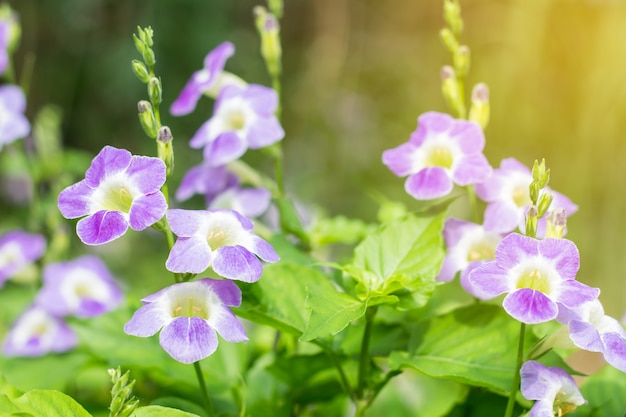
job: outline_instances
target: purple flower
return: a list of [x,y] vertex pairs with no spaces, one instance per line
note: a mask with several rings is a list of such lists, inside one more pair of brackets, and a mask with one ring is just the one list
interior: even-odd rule
[[477,123],[455,119],[444,113],[428,112],[419,116],[417,130],[412,133],[408,142],[384,152],[382,158],[384,164],[397,176],[409,176],[405,183],[405,190],[414,198],[420,200],[432,199],[445,196],[452,191],[454,183],[464,186],[484,181],[491,173],[492,169],[482,152],[485,142],[482,130]]
[[45,251],[46,247],[46,242],[43,236],[35,234],[31,234],[21,231],[13,231],[5,234],[0,237],[0,288],[6,280],[10,278],[41,257]]
[[[529,168],[512,158],[502,160],[499,168],[495,169],[492,176],[482,183],[476,185],[476,192],[479,197],[488,203],[484,216],[484,225],[486,230],[501,233],[508,233],[519,227],[522,232],[525,228],[525,218],[526,212],[531,203],[529,191],[529,187],[532,181],[532,174]],[[551,192],[554,197],[547,213],[559,208],[563,208],[568,216],[576,212],[578,208],[571,200],[564,195],[546,188],[545,190]],[[542,236],[545,232],[545,218],[538,224],[537,236]]]
[[5,356],[41,356],[51,352],[63,352],[71,349],[77,345],[77,340],[76,336],[66,323],[61,319],[52,315],[44,309],[36,306],[33,306],[20,316],[6,336],[3,346],[3,352]]
[[513,233],[503,238],[496,249],[495,261],[488,261],[470,272],[469,282],[488,298],[493,298],[504,293],[508,293],[503,302],[504,309],[513,317],[523,323],[530,324],[545,322],[557,318],[559,303],[569,308],[575,308],[598,297],[599,289],[589,287],[575,280],[579,265],[579,253],[574,243],[568,240],[548,238],[544,240],[539,240]]
[[105,146],[93,160],[85,175],[85,179],[63,190],[58,197],[58,205],[63,217],[71,219],[86,216],[77,222],[77,234],[82,241],[89,245],[97,245],[109,242],[122,236],[128,228],[138,231],[143,230],[160,220],[167,210],[167,204],[164,196],[160,190],[166,179],[166,168],[164,162],[158,158],[132,155],[126,150]]
[[9,65],[10,59],[8,50],[11,39],[11,34],[13,22],[12,19],[0,18],[0,74],[4,73]]
[[267,262],[275,262],[280,259],[270,244],[252,232],[253,223],[235,211],[229,210],[188,210],[174,209],[167,212],[167,220],[173,232],[179,237],[171,250],[165,267],[172,272],[183,273],[200,273],[211,267],[218,274],[226,278],[248,282],[255,282],[261,277],[263,266],[258,257]]
[[251,218],[259,216],[265,212],[269,206],[271,199],[271,193],[266,188],[241,188],[237,176],[233,173],[228,171],[225,166],[213,167],[205,162],[192,168],[185,175],[176,193],[176,200],[183,201],[196,194],[201,194],[205,196],[206,203],[208,208],[224,208],[236,210],[245,217]]
[[205,278],[197,281],[177,283],[143,299],[144,304],[124,327],[124,331],[128,334],[141,337],[149,337],[160,331],[160,343],[164,350],[177,361],[188,364],[198,361],[214,353],[218,344],[217,333],[228,342],[244,342],[248,339],[242,326],[228,307],[238,307],[241,303],[241,290],[231,281]]
[[204,60],[204,68],[193,73],[191,77],[177,98],[172,104],[170,108],[170,113],[175,116],[179,116],[189,114],[194,110],[199,99],[206,90],[213,88],[218,81],[225,65],[226,61],[234,54],[235,50],[234,45],[229,42],[224,42],[208,53]]
[[494,259],[496,247],[502,238],[502,235],[485,231],[481,225],[452,218],[447,220],[444,229],[444,236],[447,248],[447,253],[437,280],[439,281],[448,282],[453,279],[457,272],[461,271],[460,280],[461,284],[465,290],[474,296],[481,299],[486,297],[471,285],[468,279],[471,271],[486,261]]
[[529,417],[551,417],[564,415],[587,403],[580,392],[573,378],[565,371],[557,367],[547,367],[536,361],[527,361],[522,366],[520,370],[521,380],[521,391],[523,396],[527,399],[536,401],[529,413]]
[[72,261],[47,264],[43,272],[43,285],[36,299],[36,304],[56,316],[74,315],[83,318],[97,316],[112,310],[119,305],[122,299],[122,293],[104,263],[98,258],[94,256],[84,256]]
[[252,84],[244,87],[230,85],[222,88],[216,101],[212,117],[200,127],[189,143],[192,148],[204,148],[204,155],[206,162],[213,166],[220,166],[232,161],[243,155],[248,148],[256,149],[268,146],[284,138],[284,132],[275,115],[278,104],[278,96],[274,90],[264,86]]
[[20,87],[13,85],[0,86],[0,149],[5,145],[13,142],[18,139],[26,136],[30,131],[30,124],[24,114],[26,107],[26,99]]
[[585,350],[595,352],[601,352],[608,363],[617,369],[626,372],[626,332],[618,320],[606,315],[600,301],[596,299],[586,303],[575,309],[571,309],[561,306],[557,320],[568,326],[570,339],[576,346]]

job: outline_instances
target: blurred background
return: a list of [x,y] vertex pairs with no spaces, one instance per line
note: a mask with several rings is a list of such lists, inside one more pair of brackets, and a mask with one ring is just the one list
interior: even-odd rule
[[[551,187],[569,196],[581,209],[569,220],[569,236],[581,249],[580,281],[603,288],[601,298],[609,314],[620,318],[626,309],[626,137],[626,0],[461,0],[465,29],[461,40],[471,48],[472,64],[467,86],[486,81],[491,91],[491,121],[486,130],[486,155],[496,168],[502,158],[513,156],[530,167],[535,159],[545,158],[552,171]],[[287,189],[302,202],[319,205],[332,215],[344,214],[374,222],[378,204],[371,195],[374,190],[410,206],[415,204],[403,191],[404,180],[395,177],[381,164],[381,152],[407,140],[420,114],[430,110],[447,111],[440,92],[440,68],[451,61],[437,34],[443,24],[441,0],[286,0],[282,28],[284,69],[283,92]],[[250,82],[269,85],[251,11],[261,0],[181,0],[175,1],[81,0],[17,0],[8,2],[20,15],[23,31],[16,63],[18,76],[27,60],[35,59],[27,111],[30,119],[46,104],[56,104],[63,112],[63,144],[95,155],[105,144],[127,148],[134,153],[155,154],[155,146],[144,136],[137,119],[136,101],[147,98],[145,89],[130,70],[130,59],[139,58],[131,38],[137,27],[151,25],[155,32],[156,67],[164,88],[163,123],[170,126],[175,138],[176,163],[175,186],[188,168],[200,162],[201,154],[188,148],[187,141],[211,113],[212,101],[204,98],[193,114],[175,119],[166,111],[192,72],[200,68],[206,53],[224,40],[231,40],[238,49],[225,68]],[[122,255],[134,237],[118,244],[112,268],[121,274],[138,256]],[[271,168],[262,155],[249,153],[245,159],[271,174]]]

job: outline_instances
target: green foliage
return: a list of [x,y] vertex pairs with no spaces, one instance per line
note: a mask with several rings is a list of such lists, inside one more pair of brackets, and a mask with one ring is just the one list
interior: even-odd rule
[[154,405],[149,406],[140,407],[134,412],[133,417],[198,417],[198,415],[182,411],[178,409],[171,408]]
[[601,372],[587,378],[582,385],[581,392],[584,398],[588,401],[587,405],[578,408],[570,415],[573,417],[623,417],[626,413],[626,374],[610,366],[606,366]]

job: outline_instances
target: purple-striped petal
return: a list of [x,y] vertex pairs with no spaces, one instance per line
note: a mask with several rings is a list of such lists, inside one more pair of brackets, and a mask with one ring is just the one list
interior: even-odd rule
[[269,262],[276,262],[280,260],[279,256],[268,242],[261,238],[257,236],[252,236],[252,240],[253,244],[251,251],[264,261]]
[[539,291],[528,288],[521,288],[507,295],[503,301],[503,306],[507,313],[520,322],[528,324],[533,324],[542,323],[553,319],[557,316],[558,310],[556,303],[546,295]]
[[173,233],[180,237],[189,237],[193,236],[203,227],[206,222],[206,212],[199,210],[169,209],[166,214],[166,218]]
[[282,127],[276,118],[272,116],[273,117],[260,118],[256,119],[250,126],[246,138],[249,148],[254,149],[263,148],[279,141],[284,137],[285,133]]
[[590,287],[573,279],[566,279],[560,283],[558,297],[556,297],[556,301],[561,303],[570,308],[575,308],[597,299],[601,291],[597,288]]
[[626,342],[622,336],[617,333],[610,332],[602,335],[602,340],[604,344],[604,348],[603,352],[605,360],[612,366],[626,373]]
[[214,353],[217,348],[218,342],[215,331],[211,328],[205,320],[197,317],[177,317],[164,327],[161,332],[159,337],[162,348],[173,358],[181,363],[190,364],[198,361]]
[[487,261],[471,271],[470,271],[468,279],[471,286],[477,289],[477,293],[484,294],[484,297],[493,298],[499,295],[507,292],[511,290],[506,271],[498,267],[495,261]]
[[409,195],[419,200],[425,200],[437,198],[445,196],[451,192],[453,188],[453,183],[445,169],[438,167],[428,167],[408,177],[405,183],[405,189]]
[[118,238],[124,234],[128,228],[128,224],[124,216],[119,212],[100,211],[78,221],[76,228],[77,234],[83,243],[90,245],[98,245],[106,243]]
[[126,174],[131,178],[132,182],[142,194],[149,194],[159,191],[165,182],[166,178],[166,165],[161,159],[152,157],[140,156],[133,156],[127,169]]
[[212,265],[213,270],[220,275],[226,278],[244,281],[245,282],[256,282],[261,276],[263,269],[261,262],[257,259],[255,255],[242,246],[224,246],[217,249]]
[[132,229],[138,231],[143,230],[157,222],[164,216],[167,210],[167,203],[164,196],[161,192],[155,192],[154,194],[142,195],[134,199],[129,214],[129,224]]
[[212,166],[220,166],[235,160],[244,154],[247,148],[247,144],[245,140],[234,131],[229,131],[221,134],[207,145],[204,149],[204,158],[207,163]]
[[517,265],[522,261],[530,257],[538,256],[539,252],[538,247],[539,241],[535,239],[515,233],[512,233],[504,237],[496,249],[496,261],[498,266],[506,270],[510,269]]
[[478,154],[483,150],[485,143],[485,139],[484,134],[480,126],[474,122],[461,120],[457,120],[449,134],[458,144],[464,154],[468,155],[471,154]]
[[158,303],[150,303],[144,305],[137,310],[129,321],[124,325],[124,332],[130,335],[141,337],[149,337],[155,335],[160,329],[171,321],[172,317],[165,311],[161,307]]
[[124,149],[120,149],[109,146],[105,146],[92,161],[91,165],[87,170],[85,176],[85,181],[87,186],[94,188],[98,186],[103,181],[108,177],[120,172],[124,172],[128,167],[131,161],[132,156],[130,152]]
[[484,226],[485,230],[497,233],[508,233],[514,231],[518,226],[521,216],[523,216],[523,208],[522,210],[506,201],[498,201],[488,205],[485,211],[484,218]]
[[549,238],[539,241],[538,249],[540,254],[545,257],[553,260],[555,267],[563,279],[574,279],[580,267],[579,251],[574,243],[565,239],[555,239]]
[[72,185],[61,191],[58,198],[58,206],[61,213],[66,219],[72,219],[84,216],[90,213],[90,197],[93,189],[88,186],[85,181],[81,181]]
[[218,313],[218,317],[209,317],[209,323],[223,339],[231,343],[238,342],[247,342],[248,338],[242,325],[237,319],[230,309],[224,308],[213,313]]
[[414,153],[417,149],[416,145],[412,143],[404,143],[395,148],[384,151],[382,155],[382,162],[397,176],[402,177],[414,173],[413,158]]
[[166,263],[166,268],[170,271],[178,273],[202,273],[210,266],[213,259],[213,254],[206,240],[199,237],[179,237],[171,250]]

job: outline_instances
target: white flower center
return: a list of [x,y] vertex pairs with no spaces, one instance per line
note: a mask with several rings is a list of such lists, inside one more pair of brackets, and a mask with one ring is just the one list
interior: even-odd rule
[[513,281],[513,287],[517,289],[528,288],[539,291],[547,295],[551,294],[558,288],[558,284],[562,279],[550,261],[542,257],[537,256],[524,260],[510,270],[509,276]]
[[172,318],[181,317],[197,317],[208,321],[211,315],[214,306],[222,304],[220,300],[212,290],[204,285],[196,282],[191,282],[178,285],[170,289],[167,294],[166,304],[165,308]]
[[62,295],[71,308],[78,308],[83,299],[87,299],[97,301],[103,303],[107,301],[111,296],[110,289],[101,279],[97,274],[90,270],[82,268],[76,268],[67,274],[64,278],[60,290]]
[[129,213],[134,199],[141,194],[137,188],[129,181],[125,174],[119,173],[105,179],[93,193],[91,197],[91,201],[90,212],[94,213],[102,210],[115,211],[127,214]]
[[25,263],[25,261],[21,247],[15,242],[10,242],[0,247],[0,269],[4,269],[8,267]]
[[233,131],[245,136],[250,126],[258,117],[256,113],[251,107],[249,103],[240,97],[234,97],[227,100],[222,101],[213,118],[208,134],[210,138],[214,138],[223,133]]
[[206,237],[207,242],[212,251],[224,246],[231,246],[240,245],[248,248],[248,234],[236,217],[230,213],[226,212],[212,212],[207,222]]
[[40,339],[40,344],[44,346],[48,346],[52,343],[52,338],[57,328],[56,322],[42,310],[36,309],[27,312],[19,321],[13,333],[14,342],[16,346],[25,346],[34,339]]
[[419,148],[415,151],[414,158],[414,172],[417,172],[426,167],[440,167],[448,170],[452,170],[456,161],[463,155],[461,150],[456,143],[452,141],[448,135],[444,133],[427,137]]

